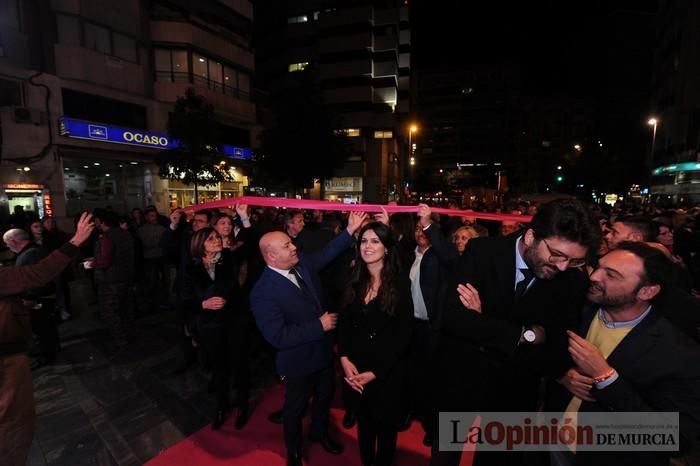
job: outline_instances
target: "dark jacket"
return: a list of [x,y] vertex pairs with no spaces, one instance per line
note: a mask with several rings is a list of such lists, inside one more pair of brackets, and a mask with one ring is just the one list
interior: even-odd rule
[[[195,332],[213,328],[223,328],[233,321],[233,313],[242,313],[244,301],[239,283],[238,273],[240,266],[234,252],[224,249],[215,267],[214,279],[212,279],[199,259],[193,261],[185,267],[182,289],[182,304],[189,315],[195,316]],[[208,310],[202,308],[202,302],[212,297],[221,297],[226,299],[226,305],[220,310]]]
[[129,232],[117,227],[113,227],[103,233],[96,244],[95,253],[95,280],[97,284],[120,283],[127,283],[133,280],[135,272],[133,242],[132,236]]
[[[482,409],[524,411],[535,410],[538,399],[539,381],[540,376],[560,377],[570,366],[566,330],[576,326],[580,310],[585,300],[587,278],[581,270],[570,270],[558,274],[551,280],[536,280],[516,304],[515,299],[515,247],[519,234],[502,237],[477,238],[470,240],[460,259],[455,279],[450,282],[442,319],[440,343],[436,352],[436,365],[439,378],[436,402],[443,408],[455,410]],[[479,293],[482,306],[482,313],[464,309],[455,290],[457,284],[472,283]],[[546,343],[540,345],[518,344],[524,326],[536,324],[543,326],[546,332]]]
[[[700,347],[652,307],[651,312],[624,338],[606,360],[618,372],[619,378],[607,387],[599,390],[594,387],[590,392],[595,402],[583,401],[578,412],[651,412],[656,411],[679,412],[680,418],[681,447],[689,447],[700,433]],[[603,453],[579,452],[576,456],[576,465],[612,466],[617,465],[666,466],[669,462],[669,453]],[[555,383],[550,401],[552,410],[560,411],[565,409],[573,396],[561,386]],[[584,311],[578,333],[585,337],[591,322],[598,310],[597,306],[589,306]]]
[[277,350],[277,372],[283,376],[301,376],[320,370],[330,364],[332,357],[332,342],[328,332],[324,332],[319,318],[325,311],[318,272],[353,243],[354,238],[345,230],[320,251],[312,255],[299,254],[299,263],[295,267],[311,290],[314,296],[310,297],[289,280],[267,266],[250,294],[251,308],[257,325],[266,341]]
[[393,314],[389,315],[381,309],[381,304],[377,298],[365,306],[360,291],[355,289],[355,299],[341,311],[338,329],[339,356],[346,356],[357,368],[360,373],[370,371],[378,378],[368,384],[362,396],[362,402],[367,403],[373,418],[388,424],[398,424],[404,412],[403,389],[413,322],[413,309],[410,292],[410,283],[406,276],[398,282],[399,299]]

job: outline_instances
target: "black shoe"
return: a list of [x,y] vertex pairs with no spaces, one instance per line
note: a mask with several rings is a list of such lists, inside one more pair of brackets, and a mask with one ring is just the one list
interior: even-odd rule
[[249,414],[248,407],[246,406],[244,407],[239,407],[236,419],[234,425],[234,429],[238,430],[242,429],[246,424],[248,420]]
[[398,432],[402,432],[406,431],[410,428],[413,421],[411,415],[407,415],[400,424],[398,428]]
[[217,410],[217,412],[211,426],[212,426],[212,430],[218,430],[224,423],[226,418],[227,412],[226,410]]
[[355,410],[353,409],[348,409],[345,413],[342,420],[342,424],[344,428],[349,429],[353,427],[356,424],[357,420],[357,414]]
[[270,413],[268,416],[268,420],[272,423],[277,424],[283,424],[283,414],[282,410],[281,410]]
[[320,438],[316,438],[312,437],[311,441],[315,443],[319,443],[323,448],[327,452],[331,454],[338,455],[343,452],[343,446],[339,443],[331,438],[328,434]]
[[193,365],[195,361],[194,359],[186,359],[188,360],[183,360],[173,371],[173,375],[179,375],[183,374],[189,370]]
[[433,444],[433,438],[431,434],[427,433],[425,433],[422,443],[427,447],[431,447]]
[[287,466],[303,466],[303,464],[300,453],[295,453],[293,454],[288,454],[287,457]]

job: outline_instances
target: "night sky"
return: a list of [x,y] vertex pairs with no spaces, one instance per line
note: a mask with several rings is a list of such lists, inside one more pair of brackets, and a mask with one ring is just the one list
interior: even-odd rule
[[594,95],[602,85],[607,66],[605,62],[606,50],[615,44],[615,35],[624,24],[615,24],[610,15],[613,11],[624,18],[626,8],[631,5],[637,11],[655,12],[655,1],[645,0],[626,1],[614,0],[509,2],[498,0],[483,1],[439,2],[432,0],[413,0],[414,31],[413,36],[414,64],[418,70],[439,68],[456,69],[465,63],[478,64],[512,63],[523,68],[527,86],[543,92],[559,92],[580,96]]

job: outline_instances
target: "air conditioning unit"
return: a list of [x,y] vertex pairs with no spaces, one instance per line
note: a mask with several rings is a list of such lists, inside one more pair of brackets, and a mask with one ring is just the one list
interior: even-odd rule
[[28,124],[41,125],[46,118],[42,118],[42,113],[40,110],[23,107],[15,107],[14,112],[15,122],[19,124]]

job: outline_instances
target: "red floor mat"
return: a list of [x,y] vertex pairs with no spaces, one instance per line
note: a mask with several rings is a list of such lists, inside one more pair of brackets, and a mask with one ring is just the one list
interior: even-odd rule
[[[233,415],[219,431],[214,431],[208,426],[184,440],[179,442],[149,461],[146,466],[214,466],[218,465],[237,466],[285,466],[286,454],[283,441],[282,426],[270,423],[267,419],[267,415],[281,407],[283,396],[283,386],[276,386],[265,393],[251,405],[251,419],[243,430],[237,432],[233,427]],[[348,430],[342,428],[341,422],[344,411],[335,407],[331,413],[332,430],[337,430],[336,436],[345,446],[344,454],[337,456],[328,454],[317,444],[304,443],[303,459],[306,466],[357,466],[361,464],[357,442],[356,427]],[[429,461],[429,449],[422,444],[423,432],[419,424],[415,421],[410,430],[399,434],[397,452],[393,463],[398,466],[426,466]],[[471,462],[471,455],[464,454],[461,466],[468,466]],[[304,432],[308,434],[308,416],[305,420]]]

